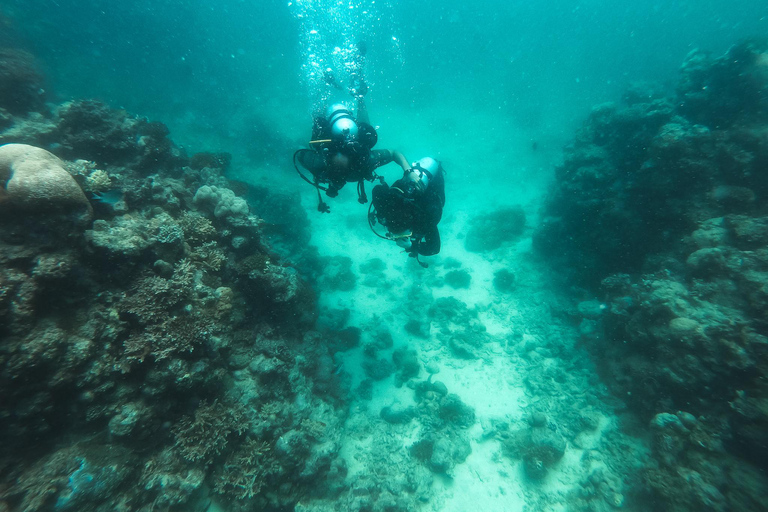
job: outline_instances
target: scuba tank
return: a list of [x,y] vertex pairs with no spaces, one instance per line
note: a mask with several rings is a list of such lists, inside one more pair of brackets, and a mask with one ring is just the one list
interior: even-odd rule
[[341,103],[337,103],[330,106],[327,110],[324,118],[316,120],[316,128],[313,134],[313,140],[309,141],[310,146],[319,151],[329,151],[333,148],[343,149],[347,144],[354,143],[357,139],[359,129],[349,109]]

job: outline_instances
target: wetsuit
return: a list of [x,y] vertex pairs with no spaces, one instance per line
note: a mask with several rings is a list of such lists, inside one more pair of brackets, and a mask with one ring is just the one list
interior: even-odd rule
[[[362,185],[364,180],[373,181],[375,169],[393,161],[393,153],[389,150],[372,150],[378,140],[375,130],[370,124],[363,122],[358,122],[358,134],[357,141],[350,143],[339,143],[331,142],[318,146],[316,151],[302,151],[298,156],[299,163],[305,168],[312,173],[318,183],[328,183],[327,195],[335,197],[340,189],[348,182],[356,182]],[[331,139],[330,126],[326,118],[317,118],[314,122],[312,136],[312,140],[324,140]],[[348,159],[348,165],[344,168],[340,168],[332,164],[332,159],[339,153]],[[361,197],[365,195],[361,188]]]
[[398,233],[410,230],[412,245],[408,252],[428,256],[436,254],[440,251],[441,243],[439,232],[437,226],[441,219],[445,200],[443,170],[433,177],[426,190],[422,194],[414,190],[415,183],[406,177],[394,182],[391,187],[384,184],[375,186],[372,193],[373,199],[373,205],[376,210],[378,219],[391,233]]

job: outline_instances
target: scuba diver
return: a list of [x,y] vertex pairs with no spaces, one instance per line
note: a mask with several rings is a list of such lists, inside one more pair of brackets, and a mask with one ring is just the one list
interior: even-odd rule
[[[318,194],[318,210],[324,213],[329,212],[331,208],[321,199],[320,190],[324,190],[328,197],[336,197],[340,189],[348,182],[357,182],[358,200],[361,204],[368,202],[365,190],[364,182],[374,180],[377,176],[375,170],[379,167],[394,161],[406,171],[409,167],[407,159],[401,152],[383,149],[373,150],[378,138],[375,129],[370,123],[364,99],[368,89],[362,73],[365,51],[365,43],[359,43],[357,47],[360,57],[351,78],[350,92],[357,102],[357,118],[344,104],[336,103],[328,108],[324,117],[315,117],[310,144],[312,149],[300,149],[294,153],[294,166],[303,179],[316,187]],[[325,78],[327,83],[337,88],[342,88],[331,74],[327,73]],[[311,173],[311,179],[301,172],[299,165]]]
[[[394,241],[408,253],[410,257],[415,257],[421,266],[428,267],[418,259],[419,255],[429,256],[437,254],[441,247],[440,235],[437,226],[441,219],[445,201],[444,170],[441,164],[433,158],[427,157],[413,163],[404,173],[403,177],[389,186],[383,183],[374,187],[372,193],[373,197],[368,217],[370,227],[377,236]],[[376,232],[373,226],[377,221],[387,229],[387,234],[383,236]]]

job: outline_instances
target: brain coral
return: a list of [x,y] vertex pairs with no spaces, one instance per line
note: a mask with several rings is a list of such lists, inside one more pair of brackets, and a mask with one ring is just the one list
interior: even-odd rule
[[50,211],[83,213],[85,218],[90,218],[91,206],[82,190],[71,175],[63,167],[63,162],[54,155],[43,149],[25,144],[7,144],[0,147],[0,206],[17,211],[45,212]]

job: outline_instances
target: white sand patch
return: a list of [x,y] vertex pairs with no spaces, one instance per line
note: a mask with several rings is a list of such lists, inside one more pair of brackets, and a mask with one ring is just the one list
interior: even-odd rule
[[524,509],[525,499],[521,484],[521,473],[520,464],[501,456],[498,442],[489,440],[482,443],[472,442],[472,453],[465,462],[456,468],[452,479],[446,478],[436,480],[436,485],[441,499],[432,504],[431,510],[445,512],[491,511],[496,512],[519,512]]
[[466,403],[475,409],[476,418],[481,425],[491,419],[518,418],[522,415],[521,408],[526,402],[520,373],[506,357],[491,357],[475,360],[465,360],[448,357],[444,355],[427,352],[424,356],[439,362],[440,373],[434,376],[434,380],[438,380],[446,384],[449,392],[456,393]]

